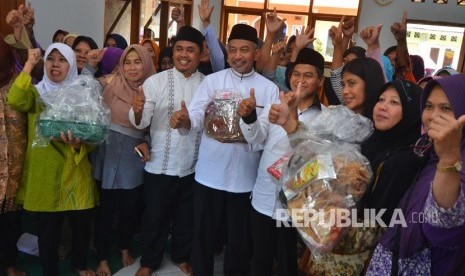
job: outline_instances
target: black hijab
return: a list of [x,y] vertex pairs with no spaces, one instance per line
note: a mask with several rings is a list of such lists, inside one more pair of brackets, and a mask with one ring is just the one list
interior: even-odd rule
[[421,165],[421,161],[413,153],[413,145],[421,134],[421,121],[420,104],[422,89],[414,83],[404,80],[395,80],[384,85],[378,94],[378,98],[383,92],[392,87],[396,90],[400,98],[402,107],[402,120],[390,129],[386,131],[375,130],[371,137],[362,145],[362,154],[366,156],[370,162],[374,175],[372,182],[368,188],[360,203],[360,207],[364,208],[387,209],[386,213],[382,217],[385,222],[389,223],[393,210],[411,183]]

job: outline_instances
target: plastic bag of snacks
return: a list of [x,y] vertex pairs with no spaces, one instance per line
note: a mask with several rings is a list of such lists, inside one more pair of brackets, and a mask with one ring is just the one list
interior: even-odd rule
[[90,76],[80,75],[77,79],[67,86],[55,92],[44,95],[47,99],[42,100],[47,103],[45,108],[40,115],[37,122],[36,135],[32,146],[41,146],[45,145],[53,138],[60,139],[62,132],[66,134],[70,130],[75,138],[80,138],[83,142],[91,144],[99,144],[105,140],[111,120],[110,115],[110,111],[103,102],[102,93],[102,88],[99,82]]
[[216,90],[213,95],[211,95],[212,102],[207,106],[204,123],[204,129],[209,137],[213,138],[224,143],[246,142],[243,136],[239,124],[241,119],[237,112],[242,97],[240,92],[233,89]]
[[372,177],[372,172],[368,160],[360,153],[358,144],[367,139],[373,131],[372,122],[360,115],[356,115],[346,107],[340,106],[325,109],[310,122],[306,123],[304,130],[288,137],[288,142],[292,147],[288,154],[276,162],[280,165],[280,173],[275,172],[279,177],[282,187],[280,199],[289,212],[292,222],[314,255],[330,252],[343,236],[350,224],[347,223],[350,218],[351,210],[362,196]]

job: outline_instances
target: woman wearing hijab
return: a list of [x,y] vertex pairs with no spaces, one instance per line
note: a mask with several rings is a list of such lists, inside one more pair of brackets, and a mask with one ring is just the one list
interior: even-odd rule
[[103,76],[117,72],[119,67],[118,64],[123,53],[123,50],[119,48],[115,47],[110,47],[112,48],[107,48],[105,52],[101,61],[102,69],[102,74]]
[[16,200],[24,205],[24,209],[34,213],[37,219],[38,231],[38,239],[40,254],[39,258],[42,266],[44,275],[59,275],[58,258],[58,251],[63,220],[67,216],[73,233],[72,256],[72,266],[81,275],[92,275],[92,271],[87,268],[87,255],[91,231],[92,209],[96,205],[97,191],[91,173],[91,168],[88,159],[89,146],[74,138],[70,131],[66,136],[63,132],[60,139],[51,140],[45,147],[32,147],[36,129],[36,122],[46,103],[58,89],[62,88],[74,81],[78,76],[74,52],[70,47],[62,43],[54,43],[49,46],[45,53],[44,69],[45,73],[42,81],[35,86],[31,82],[31,71],[41,58],[41,53],[39,49],[30,49],[27,61],[23,70],[15,80],[7,96],[7,103],[15,109],[27,114],[28,126],[28,138],[26,156],[21,186]]
[[140,44],[141,45],[147,48],[152,59],[154,64],[155,69],[158,70],[158,58],[160,53],[160,49],[159,47],[153,39],[146,38],[141,41]]
[[128,44],[124,37],[118,34],[114,33],[106,36],[105,43],[104,42],[105,47],[117,47],[123,50],[125,50],[128,46]]
[[[373,248],[378,236],[378,229],[370,229],[363,233],[358,232],[359,229],[352,228],[336,248],[335,247],[331,254],[323,255],[321,260],[316,261],[310,250],[306,250],[299,263],[300,269],[310,275],[353,275],[362,272],[371,249]],[[384,92],[394,84],[384,86],[384,76],[380,64],[374,59],[365,57],[361,57],[348,62],[344,67],[342,73],[342,96],[346,102],[346,106],[356,113],[373,120],[373,111],[379,103],[379,99],[385,99],[382,93],[378,93],[378,91]],[[291,116],[283,126],[286,131],[293,132],[297,123]],[[408,108],[408,121],[414,116],[414,102],[410,105],[406,106],[406,111]],[[359,244],[364,239],[372,240],[366,244]],[[416,102],[419,103],[419,93],[416,94]],[[419,136],[419,118],[417,118],[418,127],[417,131]],[[363,237],[363,239],[356,239],[357,235]],[[397,98],[398,104],[400,104],[400,98]],[[269,112],[271,117],[272,111]]]
[[463,133],[463,126],[465,122],[465,103],[463,99],[465,92],[465,75],[460,74],[430,81],[425,88],[421,102],[422,121],[427,133],[417,143],[414,151],[418,154],[425,155],[429,149],[431,152],[425,165],[415,182],[404,195],[398,206],[402,209],[405,220],[405,225],[397,225],[389,228],[381,238],[379,243],[375,250],[366,275],[443,275],[449,270],[452,260],[462,249],[458,249],[465,243],[465,172],[462,168],[462,161],[465,157],[465,143]]
[[[126,48],[120,59],[118,72],[105,87],[103,94],[104,101],[111,111],[111,124],[110,131],[107,141],[99,146],[96,160],[98,160],[94,166],[94,178],[101,181],[100,200],[100,206],[97,221],[97,254],[100,262],[97,271],[97,275],[112,275],[108,264],[110,243],[112,219],[115,211],[119,213],[119,248],[122,254],[122,262],[124,266],[132,265],[134,261],[129,251],[129,244],[131,240],[141,193],[145,162],[150,159],[149,147],[144,138],[147,132],[133,127],[129,121],[128,113],[133,103],[133,97],[139,93],[140,85],[150,76],[155,73],[153,62],[145,47],[135,44]],[[134,153],[141,151],[142,157]]]
[[[362,154],[366,156],[370,162],[374,176],[364,195],[358,204],[358,218],[363,218],[364,209],[376,210],[376,214],[383,212],[381,218],[385,225],[389,225],[395,208],[421,167],[422,161],[412,151],[413,146],[420,135],[421,128],[419,106],[420,108],[421,89],[413,83],[403,80],[397,80],[384,85],[378,94],[378,101],[373,109],[373,118],[375,130],[371,136],[362,146]],[[330,254],[323,255],[318,261],[313,258],[304,269],[309,275],[361,275],[365,268],[371,252],[374,248],[380,235],[384,230],[384,225],[377,225],[373,227],[357,228],[352,227],[337,245]]]
[[8,275],[25,275],[24,272],[18,270],[15,266],[15,262],[18,254],[18,250],[16,244],[21,234],[20,223],[20,213],[21,209],[20,205],[16,204],[16,197],[21,181],[24,159],[26,151],[27,120],[25,115],[11,108],[5,101],[7,94],[15,78],[14,65],[14,58],[10,49],[4,41],[2,36],[0,36],[0,78],[0,168],[0,204],[0,271],[4,271]]

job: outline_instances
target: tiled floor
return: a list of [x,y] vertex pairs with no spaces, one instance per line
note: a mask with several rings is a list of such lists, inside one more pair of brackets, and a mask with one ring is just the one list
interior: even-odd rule
[[[170,260],[169,256],[165,255],[165,257],[159,270],[155,271],[151,276],[184,276],[185,274],[181,272],[177,266]],[[137,258],[136,263],[131,266],[122,269],[113,275],[116,276],[124,276],[135,275],[136,271],[140,268],[140,258]],[[223,275],[222,271],[223,265],[223,254],[215,256],[214,276],[218,276]]]

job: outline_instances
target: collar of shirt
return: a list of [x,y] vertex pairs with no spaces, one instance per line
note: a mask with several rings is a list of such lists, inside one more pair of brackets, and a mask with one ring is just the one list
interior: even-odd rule
[[252,77],[255,72],[253,68],[252,71],[248,73],[242,74],[236,71],[232,68],[231,67],[231,71],[233,74],[235,76],[241,80],[245,79],[246,78]]
[[301,115],[306,111],[314,107],[318,109],[320,112],[321,110],[321,105],[320,101],[318,97],[315,97],[315,98],[312,104],[308,107],[302,110],[298,109],[298,114]]
[[181,77],[185,79],[189,79],[197,75],[198,71],[199,70],[197,70],[188,77],[185,77],[183,73],[178,70],[174,67],[171,69],[169,70],[173,70],[174,74],[177,76]]

